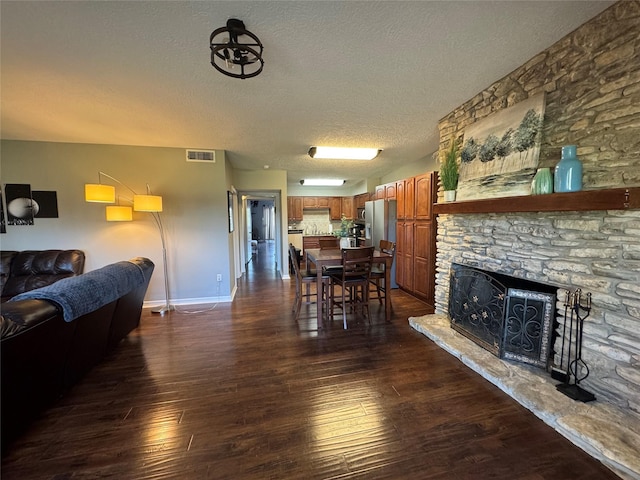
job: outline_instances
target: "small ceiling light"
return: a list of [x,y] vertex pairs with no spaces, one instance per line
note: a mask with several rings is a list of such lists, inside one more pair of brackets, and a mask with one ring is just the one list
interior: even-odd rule
[[331,159],[367,160],[371,160],[377,157],[382,150],[375,148],[354,148],[332,147],[316,146],[310,148],[308,153],[311,158]]
[[257,76],[263,70],[264,62],[262,58],[263,46],[258,37],[246,29],[244,23],[240,20],[231,18],[227,20],[226,26],[215,30],[210,34],[211,63],[214,68],[227,76],[244,79]]
[[333,179],[304,179],[300,181],[300,185],[307,186],[342,186],[345,182],[345,180]]

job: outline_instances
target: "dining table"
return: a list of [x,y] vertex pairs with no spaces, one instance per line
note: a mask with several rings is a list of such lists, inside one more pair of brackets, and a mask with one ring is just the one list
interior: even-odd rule
[[[338,266],[342,264],[342,254],[340,248],[330,249],[311,248],[304,250],[304,255],[306,259],[307,270],[310,264],[316,265],[317,279],[317,292],[321,292],[322,286],[323,267],[328,266]],[[385,288],[391,285],[390,275],[393,259],[393,255],[374,250],[372,262],[375,264],[385,264]],[[385,321],[389,321],[391,317],[391,302],[388,290],[384,297],[385,317]],[[317,316],[317,328],[322,330],[322,309],[318,301]]]

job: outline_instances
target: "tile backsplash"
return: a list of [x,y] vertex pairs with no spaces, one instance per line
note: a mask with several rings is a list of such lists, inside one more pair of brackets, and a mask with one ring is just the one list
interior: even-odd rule
[[328,208],[325,210],[305,210],[301,221],[289,223],[289,226],[294,228],[303,230],[303,234],[309,235],[320,234],[330,234],[334,231],[340,228],[340,221],[331,221]]

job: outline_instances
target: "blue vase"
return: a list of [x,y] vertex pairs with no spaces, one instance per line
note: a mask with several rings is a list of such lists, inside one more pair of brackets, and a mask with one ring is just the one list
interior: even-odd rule
[[545,167],[537,170],[537,172],[534,177],[532,184],[531,192],[533,195],[548,194],[553,192],[553,180],[552,175],[549,167]]
[[576,145],[569,145],[562,147],[562,154],[560,162],[555,166],[554,183],[554,188],[555,192],[572,192],[582,190],[582,163],[576,156]]

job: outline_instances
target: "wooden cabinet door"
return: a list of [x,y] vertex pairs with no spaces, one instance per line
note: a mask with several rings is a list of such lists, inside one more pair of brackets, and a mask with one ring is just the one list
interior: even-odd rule
[[354,197],[341,197],[341,214],[343,214],[349,219],[353,219],[356,217],[355,212],[354,202]]
[[383,185],[378,185],[380,186],[376,186],[375,193],[375,199],[385,199],[385,186]]
[[405,219],[405,180],[400,181],[396,182],[396,209],[397,207],[396,213],[398,219]]
[[342,212],[342,201],[341,197],[328,197],[328,204],[330,212],[330,220],[340,220]]
[[317,206],[317,198],[315,197],[310,197],[306,196],[301,198],[303,198],[303,207],[306,208],[316,208]]
[[334,197],[316,197],[316,207],[321,208],[329,208],[330,206],[330,199]]
[[404,287],[405,266],[404,261],[405,252],[404,247],[404,225],[402,221],[398,221],[396,225],[396,248],[395,252],[396,270],[396,282],[399,286]]
[[414,222],[398,222],[396,230],[397,231],[396,242],[396,282],[405,289],[409,291],[413,291],[413,234]]
[[416,222],[413,230],[414,234],[413,238],[414,242],[413,269],[414,274],[413,278],[414,282],[413,289],[416,295],[426,300],[429,304],[433,305],[435,285],[435,243],[434,228],[432,222]]
[[303,210],[303,198],[301,197],[291,196],[287,198],[288,217],[289,221],[298,221],[302,220],[303,216],[302,212]]
[[385,186],[385,199],[390,200],[395,200],[396,198],[396,183],[394,182],[395,183],[387,184]]
[[404,203],[404,210],[406,220],[411,220],[415,219],[415,176],[405,180],[404,191],[405,196]]
[[435,200],[435,196],[434,187],[435,183],[433,177],[435,173],[431,171],[431,173],[415,177],[415,204],[416,208],[415,215],[416,220],[431,220],[432,216],[432,206]]
[[[370,201],[372,196],[372,194],[368,193],[364,193],[362,194],[356,195],[354,199],[355,203],[355,208],[364,208],[365,206],[365,202]],[[375,195],[374,193],[374,198],[372,199],[375,199]]]

